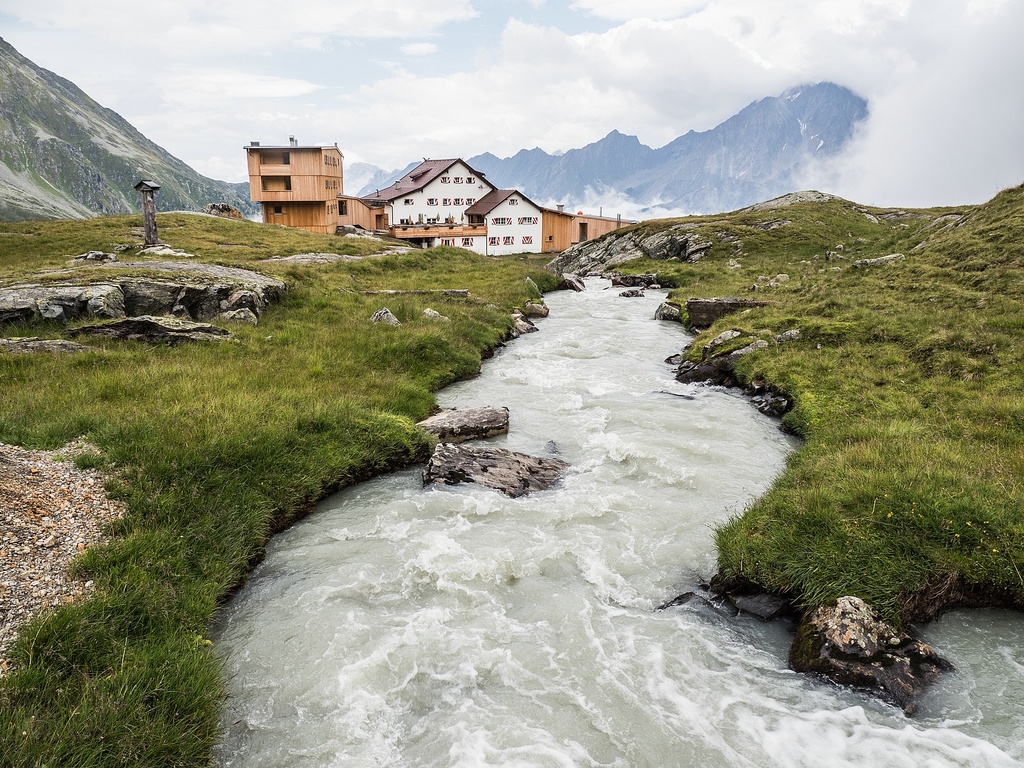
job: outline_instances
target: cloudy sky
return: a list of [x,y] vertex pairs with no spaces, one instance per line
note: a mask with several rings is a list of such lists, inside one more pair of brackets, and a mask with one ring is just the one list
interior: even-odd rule
[[117,111],[150,138],[208,176],[231,181],[245,180],[244,143],[278,144],[294,134],[301,144],[338,143],[349,163],[366,162],[391,170],[425,157],[468,157],[488,150],[502,157],[533,146],[552,152],[583,146],[617,129],[655,148],[690,130],[708,130],[754,100],[802,83],[830,80],[852,88],[870,102],[871,118],[848,155],[832,167],[821,169],[805,184],[868,204],[917,206],[979,202],[1024,179],[1024,3],[1019,0],[431,0],[291,0],[172,0],[2,0],[0,34],[32,61],[73,81],[100,103]]

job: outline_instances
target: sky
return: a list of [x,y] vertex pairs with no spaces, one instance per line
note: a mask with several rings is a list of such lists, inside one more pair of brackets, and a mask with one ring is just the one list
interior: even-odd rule
[[803,185],[867,204],[890,206],[952,205],[983,202],[1004,188],[1024,182],[1024,8],[1022,0],[430,0],[290,0],[150,0],[3,0],[0,4],[0,35],[28,58],[75,83],[99,103],[118,112],[148,137],[205,175],[228,181],[245,181],[245,144],[286,144],[293,134],[301,145],[338,143],[349,167],[362,161],[392,171],[424,158],[468,157],[488,151],[502,158],[535,146],[552,153],[584,146],[617,129],[657,148],[690,130],[709,130],[753,101],[804,83],[832,80],[867,98],[871,113],[847,153],[833,163],[811,169]]

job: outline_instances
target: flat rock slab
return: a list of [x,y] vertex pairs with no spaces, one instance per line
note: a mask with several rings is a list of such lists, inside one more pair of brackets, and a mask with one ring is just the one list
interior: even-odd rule
[[94,350],[97,348],[66,340],[58,339],[43,339],[32,337],[24,338],[0,338],[0,352],[7,352],[19,354],[42,353],[69,353]]
[[446,443],[439,443],[423,471],[423,484],[453,485],[463,483],[474,483],[500,491],[513,498],[522,496],[534,491],[545,490],[559,480],[569,465],[565,462],[557,459],[536,457],[503,449]]
[[443,443],[460,443],[468,440],[485,438],[507,433],[509,429],[509,409],[504,407],[473,407],[475,408],[446,409],[418,423],[420,427],[434,435]]
[[115,320],[108,322],[78,328],[69,332],[75,336],[94,336],[119,340],[138,341],[153,344],[175,345],[188,342],[209,341],[226,341],[234,338],[231,333],[217,326],[169,317],[140,316]]
[[710,327],[715,321],[730,314],[751,308],[766,306],[767,302],[739,297],[715,297],[711,298],[689,298],[686,303],[686,310],[690,324],[693,328],[702,329]]

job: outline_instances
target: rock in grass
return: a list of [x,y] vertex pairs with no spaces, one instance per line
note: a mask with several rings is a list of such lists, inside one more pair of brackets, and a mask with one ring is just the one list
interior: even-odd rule
[[473,407],[475,408],[446,409],[418,423],[419,427],[437,436],[440,441],[448,443],[459,443],[468,440],[485,438],[507,433],[509,429],[509,409],[505,407]]
[[0,352],[21,353],[69,353],[93,350],[97,348],[62,339],[42,339],[34,337],[25,337],[21,338],[0,338]]
[[497,448],[446,443],[439,443],[423,472],[423,484],[453,485],[463,483],[476,483],[499,491],[511,497],[519,497],[534,491],[547,489],[561,478],[564,471],[570,465],[558,459],[535,457],[525,454]]
[[371,322],[397,326],[401,325],[400,322],[388,308],[384,307],[375,312],[370,318]]
[[431,308],[425,308],[422,313],[422,317],[426,319],[441,322],[451,322],[449,317],[445,316]]
[[234,338],[231,333],[217,326],[169,317],[158,317],[145,315],[80,327],[68,333],[74,336],[94,336],[119,340],[136,341],[152,344],[176,345],[181,343],[203,341],[226,341]]
[[882,257],[858,260],[852,264],[852,268],[868,268],[872,267],[883,266],[898,261],[902,261],[906,257],[902,254],[896,253]]
[[945,671],[953,669],[951,664],[937,655],[930,646],[887,624],[860,598],[847,596],[838,599],[834,604],[820,607],[807,616],[799,627],[791,649],[789,663],[794,670],[823,676],[841,685],[847,685],[866,690],[901,708],[909,715],[914,713],[919,695]]

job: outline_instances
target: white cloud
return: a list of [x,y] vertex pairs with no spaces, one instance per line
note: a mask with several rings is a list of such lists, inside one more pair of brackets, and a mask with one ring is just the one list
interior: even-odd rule
[[619,0],[573,0],[571,8],[589,13],[599,17],[616,21],[626,21],[639,18],[656,19],[669,19],[682,17],[701,9],[709,4],[706,0],[633,0],[626,2]]
[[421,56],[433,54],[438,51],[438,46],[433,43],[411,43],[401,47],[402,52],[411,56]]

